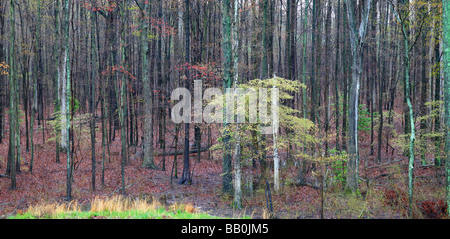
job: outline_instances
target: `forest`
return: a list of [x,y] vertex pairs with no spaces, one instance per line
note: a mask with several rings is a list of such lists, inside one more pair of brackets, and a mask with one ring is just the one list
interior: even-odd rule
[[[450,77],[450,2],[445,0],[12,0],[1,0],[0,9],[0,218],[39,211],[35,216],[39,219],[51,206],[82,211],[93,209],[101,199],[121,200],[128,206],[132,200],[146,200],[169,210],[183,208],[188,212],[235,218],[337,218],[440,219],[449,217],[450,191]],[[162,218],[176,217],[169,213]]]

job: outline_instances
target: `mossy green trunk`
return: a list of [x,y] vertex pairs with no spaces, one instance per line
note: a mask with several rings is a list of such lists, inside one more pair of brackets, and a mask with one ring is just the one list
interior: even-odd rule
[[409,146],[409,156],[408,177],[408,184],[409,206],[409,217],[412,218],[412,209],[413,187],[414,163],[414,152],[415,132],[414,119],[413,115],[413,111],[410,94],[410,73],[409,75],[410,67],[409,48],[408,39],[405,34],[404,42],[405,54],[404,58],[405,64],[404,62],[405,71],[404,75],[405,90],[406,94],[405,96],[408,108],[409,120],[408,124],[410,125],[409,127],[410,131],[409,133],[410,137]]
[[10,167],[11,189],[14,190],[16,189],[16,166],[15,168],[17,154],[16,149],[17,148],[16,141],[16,131],[17,115],[16,108],[17,110],[15,99],[16,99],[15,94],[15,48],[15,23],[14,18],[15,14],[14,1],[12,0],[10,2],[10,16],[11,24],[10,43],[11,41],[10,48],[10,69],[9,73],[10,85],[10,107],[9,111],[10,131],[10,143],[9,147],[10,153],[9,157],[10,161]]
[[[446,185],[446,197],[447,205],[450,205],[450,135],[448,132],[450,128],[450,1],[443,1],[443,45],[444,55],[443,59],[444,81],[444,86],[445,108],[445,119],[446,135],[445,139],[446,163],[445,169]],[[450,215],[450,210],[447,210],[448,215]]]
[[[231,72],[232,62],[231,35],[231,27],[230,12],[231,14],[230,0],[222,0],[223,34],[223,53],[224,57],[223,66],[223,83],[224,89],[231,88],[232,84],[232,76]],[[222,191],[225,193],[231,194],[232,190],[231,157],[232,159],[231,151],[230,136],[228,131],[225,131],[223,140],[224,144],[223,158]],[[224,127],[227,127],[226,117],[224,117]],[[224,105],[224,116],[227,115],[226,111],[226,107]]]

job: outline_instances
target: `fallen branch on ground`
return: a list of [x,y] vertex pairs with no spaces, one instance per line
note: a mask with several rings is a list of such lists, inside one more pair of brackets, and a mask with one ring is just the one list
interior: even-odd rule
[[[183,151],[178,151],[174,152],[159,153],[155,153],[155,156],[168,156],[181,155],[185,152]],[[195,150],[190,150],[189,153],[190,154],[198,153],[198,149],[193,149]],[[199,151],[201,152],[205,152],[209,150],[209,148],[204,148]]]

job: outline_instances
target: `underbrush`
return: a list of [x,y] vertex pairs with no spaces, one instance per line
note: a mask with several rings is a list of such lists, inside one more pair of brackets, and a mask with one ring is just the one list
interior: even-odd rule
[[[322,201],[322,189],[320,181],[315,188],[310,176],[306,186],[297,184],[293,181],[294,175],[288,175],[285,179],[279,192],[272,191],[272,199],[275,218],[321,218],[323,209],[323,218],[354,218],[365,219],[378,218],[407,219],[409,206],[407,176],[405,168],[399,165],[387,168],[382,177],[362,178],[359,184],[359,192],[354,194],[346,193],[344,189],[345,181],[328,178],[323,196],[323,205]],[[446,218],[448,208],[445,199],[445,188],[443,184],[438,182],[437,178],[431,174],[429,175],[419,171],[415,177],[412,208],[413,219],[441,219]],[[267,199],[263,188],[257,188],[251,196],[247,195],[246,200],[252,205],[267,209]]]
[[[447,218],[447,205],[444,200],[445,196],[442,188],[432,186],[425,182],[417,180],[414,192],[412,212],[413,218],[420,219],[440,219]],[[400,213],[406,218],[408,206],[407,186],[400,183],[399,184],[384,187],[382,192],[384,206],[392,210],[398,211]]]

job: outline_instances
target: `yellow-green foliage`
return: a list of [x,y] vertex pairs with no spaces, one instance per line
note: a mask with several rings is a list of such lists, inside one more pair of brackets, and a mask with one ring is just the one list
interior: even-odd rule
[[[415,152],[421,152],[422,156],[424,156],[424,151],[429,151],[434,148],[435,141],[439,141],[444,137],[444,133],[442,129],[440,129],[437,131],[433,130],[434,128],[430,127],[423,129],[416,127]],[[417,125],[423,121],[433,122],[437,118],[439,117],[442,112],[443,108],[442,106],[444,102],[442,101],[430,101],[425,103],[425,106],[429,109],[426,111],[430,113],[420,116],[415,119]],[[400,134],[395,140],[395,145],[403,151],[407,150],[409,147],[409,134]],[[434,152],[438,155],[442,155],[441,149],[435,149],[439,151]]]
[[[270,100],[272,96],[272,88],[278,88],[279,102],[278,106],[279,108],[279,126],[282,133],[278,134],[277,141],[277,145],[278,149],[291,147],[296,148],[309,147],[313,147],[319,142],[316,134],[317,128],[313,122],[307,119],[299,117],[300,113],[299,111],[288,106],[285,102],[292,99],[294,94],[306,86],[299,82],[276,77],[271,79],[262,80],[258,79],[247,82],[249,83],[237,85],[237,87],[245,90],[249,89],[253,89],[257,92],[262,88],[266,88],[268,93],[268,115],[271,115],[271,105]],[[256,152],[261,153],[262,150],[255,151],[256,148],[264,148],[264,150],[269,150],[273,147],[258,146],[261,142],[262,135],[260,131],[261,127],[271,125],[263,124],[258,117],[257,123],[249,123],[249,110],[246,106],[250,99],[244,95],[239,95],[236,101],[236,108],[238,113],[245,115],[246,123],[233,124],[229,124],[222,129],[222,138],[219,138],[218,143],[212,147],[212,150],[223,148],[222,140],[226,131],[230,137],[230,143],[236,143],[236,140],[240,140],[242,146],[242,155],[243,159],[248,158],[258,158]],[[216,98],[209,102],[209,104],[219,104],[225,101],[225,94],[221,99]],[[305,156],[301,151],[291,153],[294,155],[299,156]],[[272,141],[271,137],[266,137],[268,141]]]
[[9,67],[9,65],[8,65],[4,62],[0,62],[0,75],[8,75]]
[[[83,139],[82,142],[88,142],[87,138],[89,137],[89,129],[88,125],[90,118],[91,120],[92,114],[90,113],[85,113],[87,114],[82,114],[74,116],[70,123],[71,125],[74,129],[73,133],[78,137]],[[54,141],[61,138],[60,133],[61,135],[61,116],[59,111],[52,113],[52,119],[47,122],[53,130],[53,137],[50,137],[47,141],[49,142]]]

